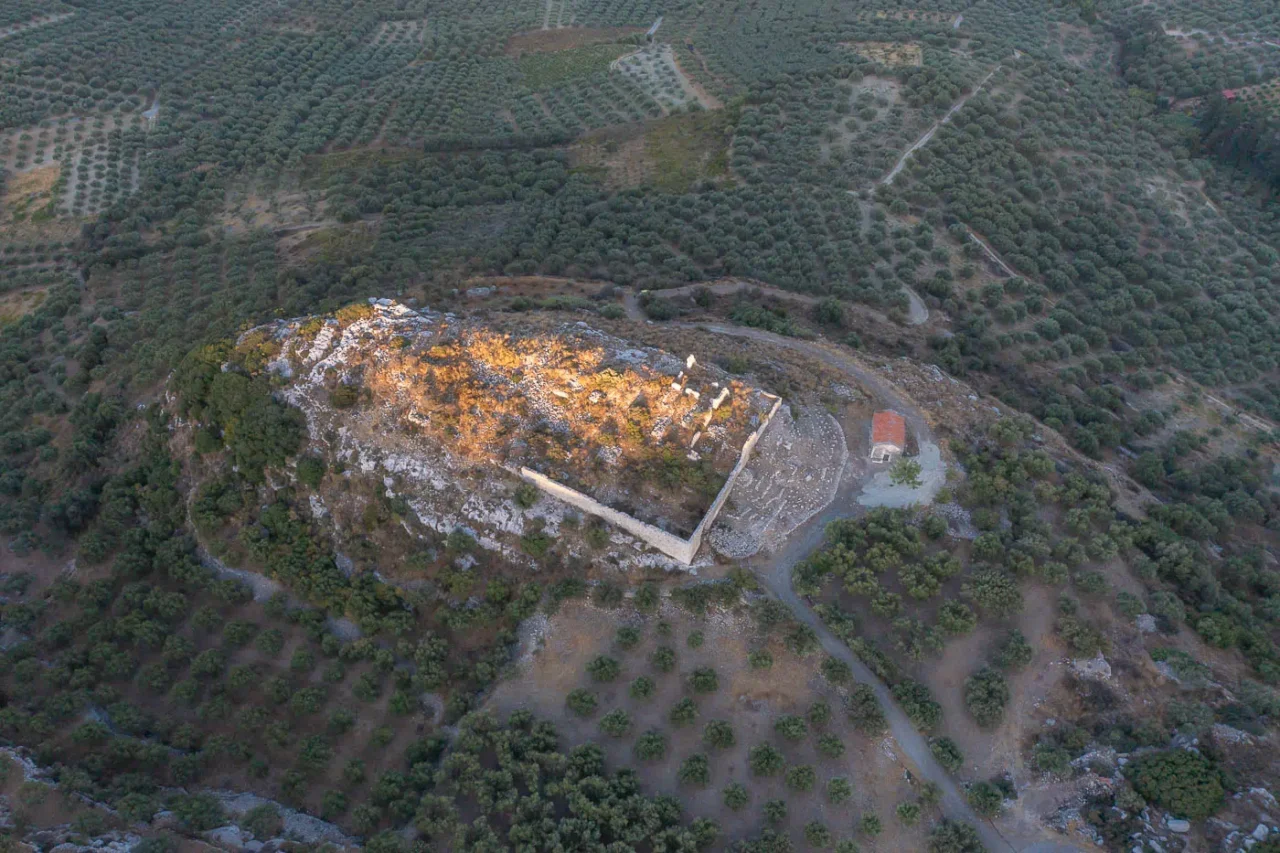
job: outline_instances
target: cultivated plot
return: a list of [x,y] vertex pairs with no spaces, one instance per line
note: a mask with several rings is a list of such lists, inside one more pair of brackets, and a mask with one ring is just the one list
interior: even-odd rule
[[685,109],[693,105],[706,109],[720,106],[719,102],[686,75],[677,62],[671,44],[653,44],[620,58],[611,67],[634,82],[644,90],[668,112]]

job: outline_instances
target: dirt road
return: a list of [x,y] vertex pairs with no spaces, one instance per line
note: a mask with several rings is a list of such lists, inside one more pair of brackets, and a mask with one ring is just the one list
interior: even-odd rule
[[1005,262],[991,246],[970,229],[968,229],[968,236],[981,247],[988,258],[998,265],[1005,273],[1011,277],[1015,277],[1019,274]]
[[[956,782],[933,757],[925,737],[915,728],[888,688],[850,649],[829,631],[807,602],[794,593],[790,579],[794,566],[822,545],[826,524],[836,519],[858,515],[867,510],[857,501],[865,482],[845,472],[833,502],[790,534],[785,544],[774,552],[744,561],[769,591],[790,609],[796,619],[813,629],[825,653],[848,664],[857,680],[871,686],[884,711],[891,733],[914,766],[919,776],[936,784],[942,793],[940,809],[949,818],[973,824],[989,853],[1019,853],[1020,847],[1004,837],[992,822],[981,819],[971,808]],[[921,446],[934,444],[933,432],[919,410],[875,372],[839,350],[822,342],[789,338],[753,328],[713,324],[671,323],[667,324],[764,343],[805,354],[851,376],[884,407],[901,412]],[[1041,838],[1030,840],[1025,852],[1053,850],[1057,853],[1073,853],[1076,847],[1045,841]],[[640,322],[647,322],[635,291],[624,293],[624,304],[629,317]]]
[[[758,291],[764,295],[810,308],[815,307],[823,300],[819,297],[782,289],[756,280],[733,278],[650,291],[657,298],[668,298],[690,295],[699,290],[705,290],[716,296],[731,296],[748,289]],[[918,297],[908,289],[909,310],[908,325],[917,325],[926,321],[928,317],[928,310],[922,302],[917,306]],[[881,323],[891,323],[890,318],[882,312],[859,303],[845,302],[846,310],[854,311]],[[642,321],[646,318],[639,305],[638,296],[634,291],[629,290],[624,293],[624,305],[631,319]]]
[[881,181],[881,185],[891,185],[896,177],[903,169],[911,156],[930,141],[940,127],[949,122],[953,115],[962,108],[969,99],[980,92],[991,78],[1000,70],[1002,66],[998,66],[989,73],[973,91],[963,97],[913,145],[904,153],[889,174]]
[[[989,853],[1019,852],[1020,847],[1004,837],[992,822],[983,820],[971,809],[956,782],[933,757],[925,737],[918,732],[893,697],[888,687],[857,658],[850,649],[827,629],[810,605],[793,591],[791,581],[792,568],[823,544],[825,527],[831,520],[858,515],[866,510],[857,500],[864,483],[846,472],[833,502],[794,531],[780,550],[745,561],[766,588],[792,611],[795,617],[814,631],[824,651],[849,665],[856,679],[871,686],[884,710],[892,734],[921,777],[935,783],[943,793],[940,808],[947,817],[974,825]],[[878,399],[879,404],[896,410],[904,416],[922,446],[935,443],[932,431],[918,409],[874,372],[843,353],[820,342],[787,338],[757,329],[710,324],[704,325],[686,324],[713,333],[754,340],[804,353],[855,378],[863,389]],[[1076,847],[1037,839],[1024,849],[1028,852],[1074,853]]]

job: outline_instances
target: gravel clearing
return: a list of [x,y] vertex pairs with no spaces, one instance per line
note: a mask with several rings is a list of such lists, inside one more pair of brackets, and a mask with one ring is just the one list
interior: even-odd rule
[[772,550],[784,542],[791,532],[828,506],[836,496],[841,480],[847,471],[849,454],[843,430],[828,412],[815,408],[798,408],[794,415],[788,405],[776,416],[759,443],[750,462],[737,481],[729,503],[710,533],[710,544],[720,554],[731,559],[742,559],[763,550]]

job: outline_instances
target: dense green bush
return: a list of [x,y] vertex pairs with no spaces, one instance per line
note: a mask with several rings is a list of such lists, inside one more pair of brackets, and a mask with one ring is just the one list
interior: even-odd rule
[[957,773],[964,764],[964,757],[959,747],[948,737],[936,737],[929,740],[929,744],[931,752],[937,761],[950,773]]
[[1168,750],[1140,755],[1125,767],[1125,774],[1139,794],[1148,801],[1178,816],[1195,820],[1210,816],[1220,808],[1224,799],[1224,789],[1219,771],[1208,759],[1199,754],[1184,750]]
[[1003,675],[997,670],[984,667],[965,680],[963,691],[966,707],[980,726],[989,727],[997,725],[1001,720],[1010,696],[1009,687]]

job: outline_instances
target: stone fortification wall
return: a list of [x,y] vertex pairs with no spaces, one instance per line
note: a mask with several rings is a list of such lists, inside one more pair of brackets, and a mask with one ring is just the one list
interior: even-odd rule
[[775,397],[772,405],[760,426],[749,436],[744,443],[737,463],[709,509],[694,531],[689,540],[692,545],[692,554],[697,552],[704,534],[712,525],[722,509],[738,477],[745,468],[758,441],[768,427],[781,405],[781,399]]
[[745,468],[758,441],[768,427],[781,404],[781,399],[776,397],[762,423],[744,442],[738,461],[705,515],[687,540],[607,506],[589,496],[525,467],[519,469],[520,476],[546,493],[583,511],[600,517],[632,534],[651,547],[684,564],[691,564],[700,546],[704,533],[709,530],[727,500],[738,477]]
[[685,564],[690,564],[698,546],[690,540],[683,539],[645,522],[606,506],[592,498],[526,467],[521,467],[518,472],[521,477],[546,493],[585,512],[601,517],[612,524],[625,530],[661,552]]

